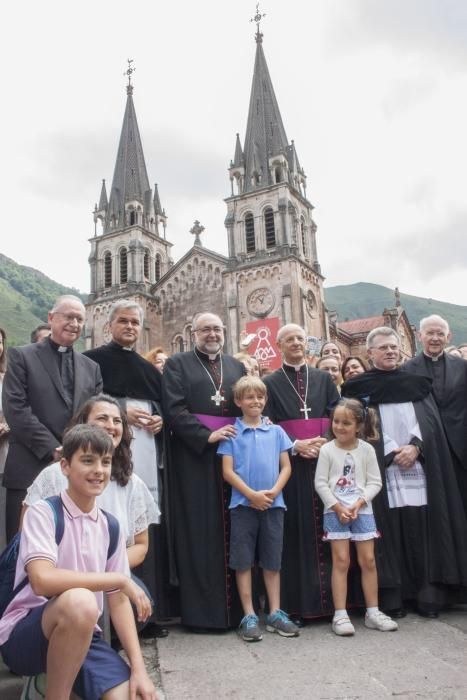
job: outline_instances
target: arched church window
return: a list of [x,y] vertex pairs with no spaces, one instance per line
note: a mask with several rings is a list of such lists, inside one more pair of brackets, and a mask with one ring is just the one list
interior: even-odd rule
[[109,289],[112,285],[112,257],[110,252],[106,252],[104,256],[104,287]]
[[126,248],[120,248],[120,284],[126,284],[128,280],[128,267],[127,252]]
[[307,255],[306,236],[305,221],[304,223],[303,217],[300,222],[300,226],[301,238],[303,254],[306,256]]
[[260,183],[260,177],[258,172],[256,171],[254,171],[251,178],[252,184],[254,186],[258,186]]
[[157,282],[160,280],[161,276],[161,258],[160,254],[157,254],[155,260],[155,281]]
[[145,250],[144,254],[143,263],[143,273],[145,280],[149,280],[150,276],[149,257],[149,251]]
[[276,166],[275,169],[275,182],[278,183],[282,181],[282,170],[281,166]]
[[135,211],[130,211],[129,224],[131,225],[135,225],[137,222],[137,215]]
[[255,235],[254,220],[253,214],[247,213],[245,216],[245,235],[246,251],[247,253],[254,252],[256,249]]
[[275,225],[274,218],[274,214],[272,208],[268,207],[264,212],[264,218],[266,241],[266,248],[273,248],[276,244]]

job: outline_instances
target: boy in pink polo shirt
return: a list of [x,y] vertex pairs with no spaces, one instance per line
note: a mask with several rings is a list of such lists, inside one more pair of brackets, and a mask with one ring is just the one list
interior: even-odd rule
[[[68,480],[68,489],[61,494],[64,518],[64,533],[58,548],[55,541],[54,513],[46,500],[29,507],[24,518],[15,581],[15,588],[27,573],[28,582],[9,604],[0,621],[0,650],[7,666],[18,675],[32,676],[47,672],[47,700],[62,700],[69,697],[72,691],[85,700],[128,700],[132,689],[138,699],[157,700],[156,691],[146,671],[140,649],[130,602],[136,606],[138,620],[145,620],[151,614],[151,604],[144,592],[131,580],[125,545],[121,533],[116,551],[108,558],[109,532],[107,519],[94,502],[110,480],[113,445],[110,436],[97,426],[77,425],[64,435],[62,469]],[[103,590],[107,593],[111,619],[129,660],[130,666],[102,639],[97,624],[103,605]]]

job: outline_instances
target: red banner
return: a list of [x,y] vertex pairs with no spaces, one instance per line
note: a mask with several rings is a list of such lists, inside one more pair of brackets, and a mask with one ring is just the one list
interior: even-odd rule
[[248,334],[255,334],[255,337],[250,344],[247,351],[251,355],[257,359],[261,367],[268,368],[272,370],[279,368],[282,363],[282,359],[280,351],[276,343],[276,339],[280,324],[279,316],[260,320],[251,321],[246,324],[246,330]]

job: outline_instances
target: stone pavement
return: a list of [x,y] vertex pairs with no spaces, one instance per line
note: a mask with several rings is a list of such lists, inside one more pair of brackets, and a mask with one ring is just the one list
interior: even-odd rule
[[[467,609],[443,613],[438,621],[427,620],[411,614],[401,621],[399,632],[383,633],[365,629],[362,616],[351,615],[358,633],[352,638],[337,638],[331,631],[330,624],[320,620],[303,629],[299,639],[287,639],[265,632],[263,642],[252,644],[242,642],[234,632],[218,635],[194,635],[177,626],[173,627],[167,639],[143,642],[143,651],[148,668],[159,689],[159,700],[218,700],[230,698],[249,700],[283,697],[312,700],[370,700],[389,697],[405,700],[420,698],[438,700],[467,700]],[[0,700],[19,700],[21,683],[2,670],[0,674]]]

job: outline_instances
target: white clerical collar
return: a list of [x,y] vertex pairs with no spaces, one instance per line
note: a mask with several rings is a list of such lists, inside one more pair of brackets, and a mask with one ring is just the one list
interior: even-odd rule
[[213,354],[209,354],[203,351],[202,351],[197,347],[195,347],[195,354],[199,357],[205,357],[209,359],[210,361],[214,361],[219,358],[221,354],[220,350],[217,352]]
[[424,352],[425,357],[434,362],[436,362],[440,360],[443,357],[444,353],[444,349],[441,353],[435,356],[429,355],[428,354]]
[[292,368],[297,372],[306,364],[305,360],[298,364],[293,364],[289,363],[284,360],[283,363],[286,366]]

